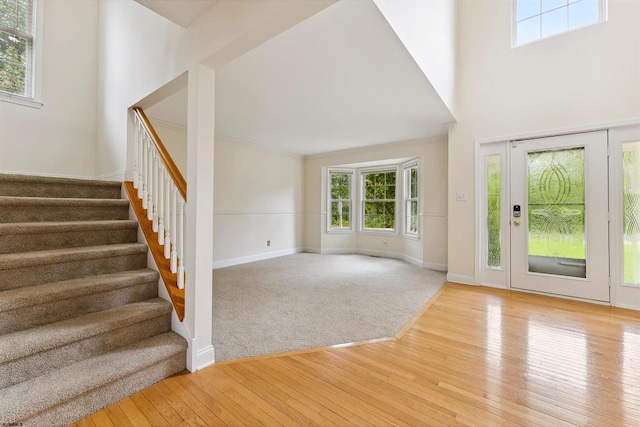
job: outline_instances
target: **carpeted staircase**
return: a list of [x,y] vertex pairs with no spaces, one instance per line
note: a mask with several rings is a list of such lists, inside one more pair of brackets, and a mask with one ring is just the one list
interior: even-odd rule
[[121,182],[112,182],[0,174],[0,425],[67,425],[185,368],[187,343],[171,330],[171,303],[157,297],[158,273],[147,268],[147,246],[137,242],[137,222],[129,220],[129,202],[121,199]]

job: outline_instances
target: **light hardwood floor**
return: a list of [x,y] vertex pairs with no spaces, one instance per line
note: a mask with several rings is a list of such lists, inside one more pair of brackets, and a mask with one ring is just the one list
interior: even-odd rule
[[194,374],[187,373],[176,375],[78,422],[77,426],[278,425],[460,425],[477,426],[502,425],[564,426],[569,425],[618,426],[640,426],[640,312],[612,308],[529,294],[448,284],[397,337],[370,343],[217,364]]

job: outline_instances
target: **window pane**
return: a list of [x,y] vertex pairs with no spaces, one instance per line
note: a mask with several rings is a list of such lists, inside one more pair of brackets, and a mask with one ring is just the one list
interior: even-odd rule
[[531,17],[535,15],[539,15],[541,12],[540,8],[541,4],[540,0],[517,0],[516,7],[517,22]]
[[26,95],[26,78],[27,56],[27,50],[28,44],[26,39],[22,38],[0,31],[0,90],[21,95]]
[[540,39],[540,16],[536,16],[523,21],[517,23],[517,44],[519,45],[530,42],[536,40]]
[[567,5],[567,0],[542,0],[542,11],[543,13]]
[[640,142],[623,143],[623,210],[624,214],[623,225],[624,279],[625,283],[640,284]]
[[331,202],[331,229],[350,229],[350,202]]
[[409,229],[408,231],[412,233],[417,233],[418,223],[418,202],[416,201],[410,201],[410,224]]
[[340,199],[344,200],[348,200],[350,197],[350,190],[351,174],[331,173],[331,199],[336,200]]
[[598,22],[598,0],[581,0],[569,5],[569,28],[575,28]]
[[418,193],[417,172],[417,168],[411,168],[410,173],[410,197],[412,198],[416,198],[418,197]]
[[542,14],[541,21],[541,36],[545,37],[567,31],[568,27],[567,8],[561,8]]
[[501,267],[501,240],[500,236],[501,230],[501,157],[497,155],[487,157],[487,213],[486,211],[488,228],[487,239],[487,265],[490,267]]
[[363,227],[366,229],[374,229],[393,230],[395,226],[395,202],[364,202],[364,216]]
[[0,25],[17,30],[23,33],[32,34],[32,14],[33,0],[0,0]]

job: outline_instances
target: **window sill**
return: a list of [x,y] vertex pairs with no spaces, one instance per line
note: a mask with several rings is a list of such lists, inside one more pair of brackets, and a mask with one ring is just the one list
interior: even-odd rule
[[419,235],[417,234],[408,234],[406,233],[402,236],[404,237],[411,240],[419,241],[420,239]]
[[353,233],[353,230],[351,229],[328,229],[327,232],[329,234],[346,234]]
[[0,92],[0,101],[3,102],[11,103],[28,107],[32,108],[39,109],[43,107],[43,103],[33,100],[35,99],[27,98],[22,96],[11,94],[4,92]]

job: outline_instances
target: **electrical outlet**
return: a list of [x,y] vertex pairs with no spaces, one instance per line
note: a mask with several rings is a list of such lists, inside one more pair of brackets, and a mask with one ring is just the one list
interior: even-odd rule
[[271,240],[267,240],[267,247],[269,247],[271,242],[269,241]]

